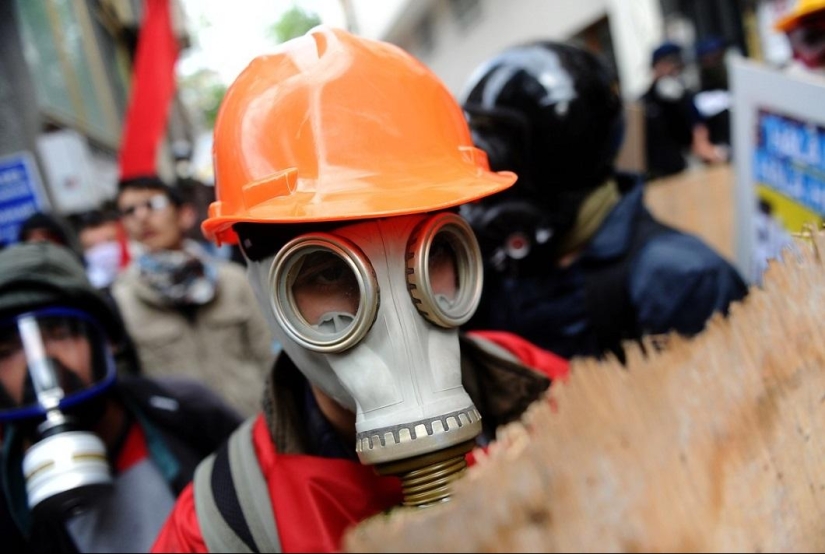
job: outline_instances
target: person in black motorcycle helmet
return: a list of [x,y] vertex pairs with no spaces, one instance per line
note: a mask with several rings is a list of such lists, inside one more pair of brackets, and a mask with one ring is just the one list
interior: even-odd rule
[[588,193],[602,183],[612,172],[613,161],[619,149],[624,125],[622,105],[609,74],[596,58],[574,47],[560,44],[541,43],[533,47],[509,50],[483,64],[471,80],[472,84],[462,106],[468,115],[474,140],[487,152],[492,166],[505,167],[519,175],[518,184],[510,194],[516,198],[536,203],[557,236],[572,225],[577,207]]
[[192,479],[195,466],[241,423],[241,418],[200,385],[179,379],[155,380],[117,374],[112,347],[122,341],[126,332],[114,308],[90,282],[80,261],[69,249],[47,241],[15,244],[0,252],[0,495],[0,534],[8,551],[61,552],[147,551],[180,490]]
[[464,206],[460,210],[476,231],[486,260],[485,288],[481,306],[466,327],[509,330],[563,356],[600,356],[612,351],[623,360],[622,341],[675,331],[688,335],[698,333],[712,314],[726,311],[730,302],[743,298],[748,289],[736,270],[697,238],[672,229],[655,220],[644,206],[640,177],[616,174],[615,163],[624,133],[623,105],[613,73],[599,57],[581,48],[560,42],[537,41],[507,48],[478,66],[466,85],[462,103],[476,145],[487,152],[492,170],[511,170],[520,177],[513,188]]

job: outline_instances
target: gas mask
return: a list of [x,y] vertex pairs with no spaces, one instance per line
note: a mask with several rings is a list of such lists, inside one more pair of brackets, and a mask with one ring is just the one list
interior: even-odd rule
[[480,243],[481,250],[488,267],[498,273],[514,278],[527,276],[539,273],[550,265],[547,260],[552,260],[555,243],[551,240],[558,236],[556,229],[567,230],[575,217],[569,217],[570,222],[562,221],[563,214],[544,209],[535,202],[526,199],[505,199],[498,202],[479,202],[462,205],[459,212],[471,225]]
[[83,427],[89,423],[83,416],[91,408],[99,417],[102,394],[115,380],[115,366],[107,345],[106,336],[96,321],[83,312],[74,309],[52,308],[24,313],[0,323],[0,422],[4,425],[8,441],[13,434],[23,445],[30,443],[22,462],[29,507],[35,516],[67,516],[81,509],[110,487],[112,483],[106,448],[101,439]]
[[[476,310],[482,287],[482,263],[478,245],[468,224],[458,214],[443,212],[434,214],[412,215],[345,224],[328,233],[306,233],[291,240],[273,256],[248,263],[251,283],[267,314],[272,329],[288,355],[312,384],[356,415],[356,451],[362,463],[375,466],[379,473],[404,476],[410,471],[446,464],[463,468],[463,454],[470,450],[481,429],[480,415],[462,385],[458,329]],[[419,504],[406,491],[407,504]]]

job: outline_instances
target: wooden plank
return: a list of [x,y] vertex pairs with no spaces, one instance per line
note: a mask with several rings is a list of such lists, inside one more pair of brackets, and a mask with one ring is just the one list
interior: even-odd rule
[[744,302],[733,304],[730,317],[710,320],[707,330],[690,340],[671,336],[664,351],[631,349],[626,369],[614,361],[573,360],[570,379],[553,384],[546,398],[535,403],[521,421],[499,429],[497,440],[456,485],[451,501],[425,509],[398,509],[358,525],[344,538],[346,552],[438,552],[693,551],[698,552],[825,551],[825,325],[825,273],[820,252],[825,249],[825,236],[817,235],[813,241],[799,241],[800,255],[770,266],[762,289],[753,289]]
[[652,181],[647,184],[645,190],[645,200],[651,211],[664,222],[680,229],[698,236],[727,260],[733,262],[735,255],[736,226],[735,213],[735,177],[732,166],[728,164],[714,166],[693,168],[674,176]]

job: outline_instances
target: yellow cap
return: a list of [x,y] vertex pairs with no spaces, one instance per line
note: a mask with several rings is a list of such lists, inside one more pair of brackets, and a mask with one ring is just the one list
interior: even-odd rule
[[825,0],[799,0],[793,9],[775,24],[775,28],[780,31],[787,32],[793,29],[799,25],[801,20],[807,16],[821,10],[825,9]]

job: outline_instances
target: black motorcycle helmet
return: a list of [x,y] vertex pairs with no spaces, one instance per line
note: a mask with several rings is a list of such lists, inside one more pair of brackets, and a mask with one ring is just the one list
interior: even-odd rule
[[[548,41],[536,41],[507,49],[485,62],[470,76],[462,102],[475,145],[488,153],[491,169],[515,171],[519,178],[513,187],[483,200],[467,212],[482,241],[496,234],[506,234],[509,227],[524,228],[528,242],[557,239],[573,225],[579,206],[588,193],[605,181],[612,173],[624,130],[623,108],[613,73],[604,62],[592,53],[572,45]],[[490,213],[491,205],[508,213]],[[491,222],[499,229],[493,230],[484,226]]]
[[623,137],[623,111],[614,76],[606,64],[592,53],[571,45],[546,41],[539,41],[508,49],[484,63],[471,77],[462,103],[473,133],[482,147],[488,146],[492,170],[509,169],[519,174],[519,187],[536,200],[545,201],[557,191],[589,189],[601,184],[611,171]]

